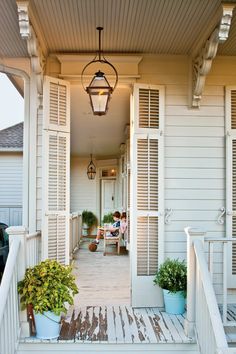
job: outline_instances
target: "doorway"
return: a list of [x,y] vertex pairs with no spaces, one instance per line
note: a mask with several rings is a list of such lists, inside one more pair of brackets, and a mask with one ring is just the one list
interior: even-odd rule
[[104,215],[108,214],[109,213],[113,213],[115,209],[115,188],[116,180],[114,179],[102,179],[101,182],[101,220],[103,220]]

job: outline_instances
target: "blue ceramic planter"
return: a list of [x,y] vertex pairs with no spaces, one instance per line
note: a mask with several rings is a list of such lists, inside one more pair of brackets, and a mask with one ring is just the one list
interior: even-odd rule
[[169,292],[169,290],[167,290],[163,289],[164,301],[165,307],[165,311],[170,314],[183,314],[185,311],[185,297],[183,296],[183,292],[181,291],[174,293]]
[[38,314],[34,313],[35,322],[36,326],[36,337],[42,339],[54,339],[59,337],[60,329],[60,315],[56,315],[52,312],[48,311],[49,312],[45,312],[42,314],[38,313]]

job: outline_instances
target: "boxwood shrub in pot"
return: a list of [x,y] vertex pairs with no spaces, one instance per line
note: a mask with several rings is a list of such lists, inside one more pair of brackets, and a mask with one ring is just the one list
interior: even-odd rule
[[82,221],[83,227],[82,225],[83,230],[83,234],[85,237],[88,233],[88,231],[91,231],[92,227],[97,225],[97,219],[96,215],[92,212],[87,210],[84,210],[82,213]]
[[180,261],[177,259],[167,259],[160,267],[155,276],[154,283],[160,286],[163,290],[164,299],[165,307],[166,312],[173,314],[180,314],[184,313],[185,309],[185,301],[187,289],[187,269],[186,265],[184,261]]
[[20,295],[20,300],[22,309],[26,308],[28,304],[33,306],[36,328],[36,336],[39,338],[49,339],[58,337],[60,329],[60,317],[61,313],[66,311],[65,303],[73,304],[73,296],[78,292],[78,288],[75,282],[75,278],[72,274],[72,268],[61,264],[55,260],[46,260],[35,266],[27,269],[24,278],[18,284],[18,291]]

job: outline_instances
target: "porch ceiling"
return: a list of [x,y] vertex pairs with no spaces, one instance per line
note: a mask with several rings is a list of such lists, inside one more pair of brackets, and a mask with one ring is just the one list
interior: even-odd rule
[[90,107],[88,95],[82,90],[80,85],[71,85],[71,151],[72,155],[87,156],[91,153],[97,158],[116,157],[120,154],[120,144],[125,142],[125,128],[130,119],[130,88],[121,88],[119,87],[115,90],[109,103],[109,108],[108,113],[104,116],[93,116],[91,107]]
[[[97,47],[97,40],[96,25],[104,26],[103,48],[105,52],[131,53],[190,54],[202,45],[219,21],[221,13],[221,0],[30,0],[31,8],[31,21],[44,47],[49,53],[56,52],[93,52]],[[26,43],[20,39],[17,16],[16,0],[0,0],[0,20],[0,55],[9,57],[27,56]],[[226,43],[220,46],[218,53],[228,55],[236,55],[236,16],[234,16],[230,37]]]

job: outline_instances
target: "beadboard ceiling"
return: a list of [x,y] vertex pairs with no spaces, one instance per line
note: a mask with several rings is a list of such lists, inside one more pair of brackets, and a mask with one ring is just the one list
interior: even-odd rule
[[[30,0],[31,10],[31,19],[35,29],[48,52],[93,52],[97,47],[97,39],[96,26],[104,26],[103,41],[103,48],[105,52],[128,53],[188,54],[192,52],[204,42],[218,22],[221,14],[221,0]],[[17,17],[16,0],[0,0],[0,55],[10,57],[27,56],[26,43],[20,38]],[[234,16],[229,40],[219,48],[219,54],[236,55],[236,16]]]

